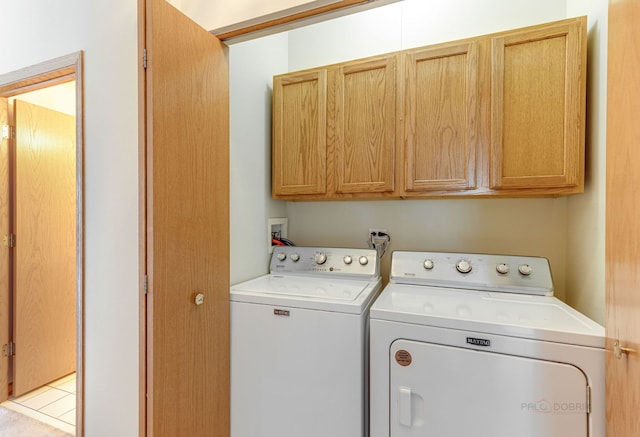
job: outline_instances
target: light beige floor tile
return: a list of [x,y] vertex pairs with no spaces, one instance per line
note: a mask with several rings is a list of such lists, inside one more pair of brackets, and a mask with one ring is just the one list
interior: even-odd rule
[[65,391],[69,393],[75,393],[76,391],[76,380],[74,379],[69,381],[68,381],[59,385],[55,386],[55,388],[61,390]]
[[58,418],[58,419],[67,423],[71,425],[75,426],[76,422],[76,411],[75,409],[59,417]]
[[26,401],[47,391],[51,390],[51,387],[47,386],[43,386],[45,387],[42,387],[27,393],[19,397],[12,400],[14,402],[19,404],[23,404]]
[[70,394],[66,392],[55,388],[50,388],[50,389],[35,396],[30,398],[20,404],[35,410],[38,410],[45,406],[62,398]]
[[76,396],[72,394],[69,394],[64,397],[43,407],[38,410],[39,411],[50,416],[58,418],[64,414],[70,411],[75,409],[76,405]]

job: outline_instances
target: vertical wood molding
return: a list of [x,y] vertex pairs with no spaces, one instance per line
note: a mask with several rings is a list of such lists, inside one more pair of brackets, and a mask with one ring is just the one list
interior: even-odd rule
[[[10,299],[9,292],[10,288],[9,277],[9,249],[0,242],[0,347],[10,341],[9,326],[9,313]],[[9,161],[9,139],[0,138],[0,238],[8,235],[10,230],[9,217],[10,212],[9,203],[9,182],[10,178]],[[0,351],[0,403],[8,399],[8,383],[9,359],[1,355]],[[0,97],[0,127],[9,123],[8,116],[8,103],[7,98]]]
[[138,205],[139,265],[138,298],[139,306],[139,351],[138,358],[139,362],[138,431],[138,436],[143,437],[147,435],[147,366],[146,359],[147,353],[146,332],[147,318],[147,302],[144,288],[147,269],[146,258],[146,248],[147,244],[146,233],[146,184],[147,172],[146,165],[147,145],[146,134],[147,130],[146,121],[146,71],[143,65],[143,57],[146,46],[147,19],[146,14],[146,0],[138,0],[138,89],[138,192],[139,200]]
[[[640,403],[640,264],[640,203],[638,199],[637,189],[640,184],[640,148],[638,144],[640,136],[640,125],[638,118],[640,106],[640,4],[637,0],[613,0],[609,2],[607,97],[606,195],[605,262],[606,378],[606,402],[607,436],[640,436],[640,416],[636,413]],[[613,345],[617,339],[622,346],[636,351],[616,359]]]

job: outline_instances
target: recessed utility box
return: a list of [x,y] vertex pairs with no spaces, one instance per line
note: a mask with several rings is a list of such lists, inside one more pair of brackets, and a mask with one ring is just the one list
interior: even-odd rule
[[275,238],[279,239],[288,237],[288,218],[268,218],[268,243],[269,253],[273,252],[273,246],[272,240]]

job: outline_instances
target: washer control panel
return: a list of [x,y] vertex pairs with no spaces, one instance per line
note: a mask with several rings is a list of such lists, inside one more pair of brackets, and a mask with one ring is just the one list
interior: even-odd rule
[[545,295],[553,296],[553,283],[549,263],[546,258],[507,255],[451,253],[445,252],[421,252],[395,251],[392,255],[390,281],[398,283],[444,287],[449,288]]
[[271,274],[301,274],[356,277],[367,278],[375,278],[380,275],[377,251],[372,249],[335,248],[313,247],[283,246],[274,248],[271,260],[270,267]]

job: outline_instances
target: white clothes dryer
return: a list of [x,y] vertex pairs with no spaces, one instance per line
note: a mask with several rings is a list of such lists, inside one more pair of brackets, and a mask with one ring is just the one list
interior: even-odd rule
[[605,437],[605,411],[604,328],[554,297],[549,263],[545,258],[476,254],[425,252],[393,252],[390,280],[370,310],[371,372],[371,437]]
[[375,250],[284,246],[274,249],[270,266],[270,274],[232,286],[230,294],[231,350],[231,437],[363,437],[367,434],[368,314],[371,303],[381,288],[378,257]]

